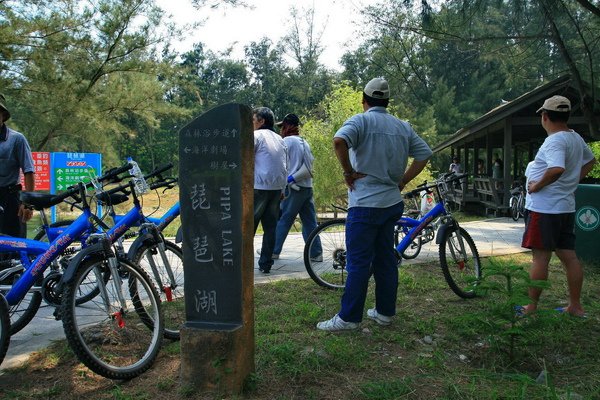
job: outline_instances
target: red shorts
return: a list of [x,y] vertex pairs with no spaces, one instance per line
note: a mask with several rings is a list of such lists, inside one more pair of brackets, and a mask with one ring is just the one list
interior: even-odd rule
[[547,214],[526,210],[525,217],[525,230],[522,242],[522,247],[532,249],[554,250],[556,249],[575,250],[575,236],[574,231],[575,213],[553,214]]

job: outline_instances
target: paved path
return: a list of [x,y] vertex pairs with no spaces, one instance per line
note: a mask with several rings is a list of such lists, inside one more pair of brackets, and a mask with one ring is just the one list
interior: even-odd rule
[[[29,325],[12,337],[9,349],[1,368],[16,367],[26,360],[32,352],[45,348],[53,340],[64,339],[62,324],[52,316],[53,308],[43,305]],[[488,220],[465,223],[461,224],[473,238],[481,256],[502,255],[516,253],[525,251],[520,246],[524,225],[522,220],[515,222],[508,218],[497,218]],[[303,251],[304,243],[300,233],[290,233],[283,249],[280,259],[276,260],[270,274],[262,274],[258,269],[256,252],[254,265],[255,275],[255,283],[266,283],[282,279],[301,278],[308,278],[303,261]],[[413,260],[404,260],[403,263],[408,264],[420,263],[438,259],[438,248],[433,241],[424,245],[418,257]],[[254,249],[260,249],[262,236],[256,236],[254,240]]]

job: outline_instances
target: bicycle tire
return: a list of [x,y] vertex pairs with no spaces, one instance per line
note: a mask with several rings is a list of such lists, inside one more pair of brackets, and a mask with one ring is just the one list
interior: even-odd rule
[[518,221],[519,217],[519,203],[518,198],[514,197],[511,197],[509,202],[510,206],[510,210],[511,216],[514,221]]
[[[173,340],[180,340],[180,328],[186,321],[186,317],[184,305],[184,281],[183,254],[181,249],[175,244],[169,241],[165,241],[165,250],[171,270],[174,276],[176,284],[175,288],[166,287],[164,282],[169,282],[169,276],[156,246],[152,245],[142,246],[136,253],[133,258],[133,262],[138,265],[151,277],[154,284],[158,290],[162,306],[165,329],[165,338]],[[155,263],[159,268],[158,274],[164,287],[159,287],[155,274],[147,258],[148,256],[152,257]]]
[[519,215],[524,218],[525,218],[525,200],[526,196],[525,194],[521,194],[518,204],[519,204],[518,208],[519,212]]
[[[63,326],[68,343],[80,361],[91,370],[109,379],[124,380],[136,377],[151,367],[159,352],[163,337],[163,321],[159,296],[150,279],[142,269],[127,259],[118,259],[119,267],[118,279],[111,274],[106,285],[107,302],[103,302],[104,296],[100,295],[85,304],[77,305],[77,287],[89,281],[93,284],[99,284],[96,272],[101,274],[108,269],[108,261],[100,256],[93,256],[84,260],[79,264],[74,278],[69,284],[65,285],[63,299]],[[119,289],[126,298],[127,312],[123,310],[116,295],[116,288],[120,280],[122,285]],[[132,304],[134,309],[128,309]]]
[[10,321],[9,310],[8,305],[3,295],[0,294],[0,365],[1,365],[7,352],[10,341]]
[[[319,285],[331,289],[339,289],[344,288],[347,276],[346,267],[345,226],[346,219],[342,218],[338,218],[323,223],[317,226],[309,236],[304,248],[304,260],[305,266],[310,277]],[[317,239],[319,239],[322,247],[322,261],[315,260],[310,257],[312,247],[317,243]]]
[[[81,293],[78,298],[78,304],[82,304],[89,301],[100,293],[97,287],[89,289],[88,293]],[[62,227],[71,225],[75,220],[62,220],[64,221],[59,221],[51,224],[50,227],[54,228],[58,227]],[[45,231],[43,230],[38,232],[33,240],[49,242]],[[105,282],[107,281],[108,277],[106,277]],[[54,305],[56,304],[48,303]],[[47,301],[49,300],[45,299]]]
[[[462,228],[457,229],[457,226],[450,226],[444,233],[439,248],[440,265],[446,281],[454,293],[463,298],[472,298],[476,296],[474,287],[481,278],[481,265],[479,255],[475,243],[469,234]],[[459,234],[462,238],[465,249],[465,253],[461,254],[460,245],[458,239]]]
[[[420,235],[418,235],[401,254],[401,257],[408,260],[416,258],[420,253],[422,246],[422,239]],[[395,248],[407,233],[403,230],[398,230],[396,225],[394,232],[394,238]]]
[[[8,305],[9,310],[8,312],[10,320],[10,335],[12,336],[24,328],[35,316],[41,305],[42,300],[42,296],[39,289],[40,288],[44,277],[41,277],[35,281],[34,286],[38,286],[38,290],[29,290],[17,304],[12,305]],[[4,280],[0,281],[0,284],[12,286],[15,281],[25,272],[25,268],[21,268],[19,271],[15,271],[8,275]],[[5,297],[9,290],[8,291],[0,290],[0,293]],[[33,254],[30,258],[34,259]]]

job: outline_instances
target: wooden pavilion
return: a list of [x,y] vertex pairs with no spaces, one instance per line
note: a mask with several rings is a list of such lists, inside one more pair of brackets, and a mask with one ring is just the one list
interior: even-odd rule
[[[464,171],[470,174],[468,184],[463,184],[460,193],[456,193],[455,200],[461,207],[470,202],[481,203],[495,212],[506,211],[511,192],[505,189],[510,188],[515,180],[522,178],[528,162],[532,160],[547,135],[541,125],[539,116],[535,112],[543,103],[545,99],[557,94],[570,98],[572,109],[569,126],[576,131],[588,142],[600,141],[600,131],[591,132],[588,123],[582,113],[579,93],[571,77],[567,75],[543,85],[495,108],[459,130],[434,148],[434,153],[450,148],[451,154],[460,158]],[[491,177],[493,162],[497,155],[504,163],[497,180]],[[477,159],[483,160],[484,170],[482,174],[477,171]],[[594,117],[600,127],[600,113],[596,113]]]

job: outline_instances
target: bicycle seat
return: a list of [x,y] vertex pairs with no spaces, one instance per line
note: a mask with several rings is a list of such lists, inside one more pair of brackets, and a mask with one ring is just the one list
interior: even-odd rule
[[52,194],[39,193],[35,192],[20,192],[20,201],[26,204],[33,206],[34,209],[38,211],[58,204],[62,202],[62,199]]
[[516,195],[520,194],[521,190],[521,188],[517,187],[512,189],[511,188],[510,192],[512,195]]

